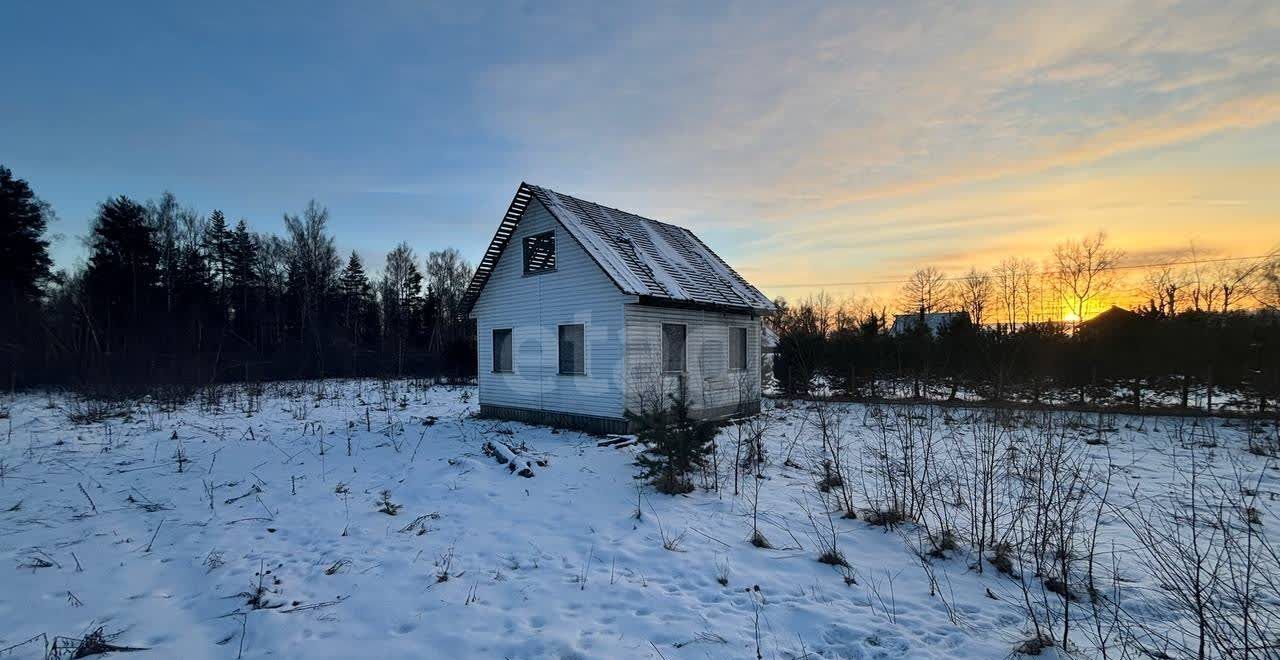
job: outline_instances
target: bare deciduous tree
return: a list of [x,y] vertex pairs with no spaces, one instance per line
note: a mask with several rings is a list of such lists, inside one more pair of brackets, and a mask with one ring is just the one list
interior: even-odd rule
[[992,301],[994,288],[991,275],[984,271],[980,271],[975,267],[971,267],[969,271],[960,279],[956,288],[959,306],[968,313],[973,324],[981,327],[986,319],[986,312]]
[[943,273],[937,268],[930,266],[915,271],[903,286],[901,294],[901,308],[904,313],[928,313],[942,311],[950,304],[951,288]]
[[1170,266],[1164,266],[1147,271],[1144,275],[1140,291],[1141,295],[1149,301],[1153,308],[1171,316],[1176,313],[1186,294],[1184,290],[1187,285],[1187,278],[1185,273]]
[[1272,310],[1280,309],[1280,250],[1275,255],[1266,261],[1260,272],[1258,289],[1254,292],[1255,297],[1261,305]]
[[403,366],[405,346],[408,336],[419,326],[418,319],[422,308],[421,287],[422,278],[418,268],[416,255],[408,243],[402,242],[387,254],[382,281],[380,285],[384,317],[384,336],[396,342],[397,373],[403,373]]
[[1031,322],[1031,296],[1037,268],[1034,262],[1028,259],[1013,257],[1009,257],[1000,262],[994,269],[995,287],[1003,320],[1009,324],[1010,328],[1015,328],[1021,322]]
[[1069,241],[1056,245],[1053,251],[1050,270],[1047,274],[1062,302],[1077,322],[1091,310],[1091,306],[1114,288],[1117,280],[1116,268],[1124,254],[1121,250],[1107,247],[1105,233],[1099,232],[1076,241]]
[[435,315],[432,325],[432,334],[429,345],[433,350],[440,348],[445,340],[451,339],[453,334],[465,329],[465,325],[455,322],[461,315],[461,305],[464,294],[472,275],[473,269],[457,249],[448,248],[429,252],[425,260],[425,271],[428,295],[436,300]]
[[1259,291],[1267,287],[1267,274],[1280,260],[1280,248],[1276,248],[1261,258],[1220,262],[1214,268],[1211,274],[1213,285],[1217,289],[1221,303],[1221,311],[1225,313],[1230,312],[1233,308],[1243,305],[1245,301],[1256,296]]
[[[341,266],[334,239],[327,231],[329,211],[312,199],[301,216],[285,214],[288,277],[290,286],[299,298],[299,336],[314,334],[323,302],[335,283],[337,274]],[[315,335],[317,344],[321,340]]]

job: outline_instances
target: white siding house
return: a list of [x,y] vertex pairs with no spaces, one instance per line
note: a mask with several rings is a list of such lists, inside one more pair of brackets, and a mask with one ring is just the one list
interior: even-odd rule
[[664,401],[683,384],[694,414],[708,419],[758,411],[760,395],[760,316],[773,310],[773,304],[685,229],[522,183],[467,290],[463,308],[477,321],[479,399],[481,415],[609,432],[627,431],[625,412]]
[[964,311],[957,312],[921,312],[895,315],[894,320],[889,330],[890,335],[903,335],[910,334],[923,325],[932,334],[936,336],[954,323],[961,320],[968,321],[970,316]]

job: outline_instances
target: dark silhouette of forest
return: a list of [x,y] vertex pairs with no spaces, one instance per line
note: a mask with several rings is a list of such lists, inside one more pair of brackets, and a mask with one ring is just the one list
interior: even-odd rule
[[[243,218],[232,224],[219,210],[201,211],[181,204],[170,192],[144,202],[121,196],[101,201],[85,238],[89,256],[83,265],[56,273],[48,253],[48,225],[54,214],[25,181],[0,165],[0,372],[12,388],[51,385],[102,393],[129,393],[170,386],[188,389],[213,383],[323,377],[411,377],[459,380],[475,376],[474,326],[461,317],[460,304],[473,269],[454,248],[430,251],[421,259],[406,242],[389,251],[376,279],[354,251],[344,257],[328,229],[329,211],[313,201],[299,214],[284,213],[284,234],[254,232]],[[783,394],[879,399],[977,400],[1006,403],[1233,410],[1264,413],[1280,409],[1280,259],[1276,252],[1247,262],[1191,260],[1192,266],[1148,269],[1133,297],[1144,302],[1132,311],[1117,308],[1098,315],[1096,306],[1120,289],[1121,253],[1106,246],[1103,234],[1057,245],[1042,269],[1026,258],[1008,258],[992,269],[949,278],[935,268],[922,268],[903,283],[900,299],[888,304],[837,305],[823,296],[790,305],[779,299],[779,312],[767,322],[779,336],[772,369]],[[894,309],[907,321],[894,330]]]
[[252,231],[245,219],[232,223],[216,208],[205,213],[183,205],[169,192],[150,202],[119,196],[100,202],[87,237],[88,259],[81,267],[55,273],[48,251],[47,226],[54,213],[22,178],[0,165],[0,371],[10,388],[40,385],[64,385],[92,391],[125,392],[165,386],[193,387],[218,382],[356,376],[392,376],[461,379],[475,374],[473,330],[459,315],[461,298],[472,268],[454,248],[431,251],[421,259],[403,242],[387,255],[382,276],[375,280],[357,254],[341,255],[328,228],[329,211],[313,201],[299,214],[285,214],[283,235]]
[[[960,401],[1136,410],[1153,409],[1280,415],[1280,314],[1270,302],[1239,309],[1193,305],[1183,309],[1152,299],[1132,311],[1115,306],[1083,322],[1032,320],[975,324],[973,307],[958,300],[936,309],[956,309],[934,328],[924,321],[929,314],[914,295],[906,295],[902,317],[920,316],[920,322],[903,324],[894,332],[894,318],[881,307],[836,305],[822,296],[791,305],[779,299],[780,313],[772,320],[779,339],[772,369],[782,393],[792,396],[817,396],[872,400],[890,399]],[[1273,258],[1257,269],[1259,299],[1278,289],[1277,264]]]

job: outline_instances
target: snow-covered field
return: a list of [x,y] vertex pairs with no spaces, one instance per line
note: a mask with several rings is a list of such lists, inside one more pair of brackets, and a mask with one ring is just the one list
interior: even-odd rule
[[[887,529],[840,516],[836,492],[820,495],[814,481],[822,452],[813,411],[802,404],[767,405],[766,462],[758,479],[742,473],[734,496],[731,428],[721,437],[720,489],[670,497],[636,486],[633,444],[568,431],[475,419],[475,388],[424,387],[410,382],[332,382],[217,388],[173,409],[148,401],[104,411],[61,395],[25,394],[4,402],[0,428],[0,565],[0,658],[43,658],[57,635],[77,640],[100,628],[113,645],[144,648],[136,657],[191,658],[629,657],[702,658],[711,657],[1002,658],[1028,637],[1030,628],[1020,583],[990,568],[977,572],[975,551],[965,546],[923,559],[924,535],[911,524]],[[1111,465],[1113,499],[1146,501],[1185,484],[1180,449],[1190,437],[1213,474],[1238,476],[1257,487],[1259,528],[1271,532],[1280,476],[1269,459],[1248,452],[1243,422],[1211,422],[1190,435],[1182,422],[1120,418],[1072,437],[1078,461]],[[1149,575],[1128,527],[1104,510],[1099,532],[1129,598],[1148,603],[1154,630],[1178,624]],[[863,474],[878,437],[870,408],[840,404],[845,459]],[[938,428],[938,455],[960,460],[966,429],[947,412],[927,421]],[[516,475],[483,449],[487,441],[527,466],[533,477]],[[829,529],[849,568],[817,562]],[[756,491],[760,529],[775,548],[762,550],[748,543]],[[851,489],[861,507],[873,505],[874,488],[862,483]],[[1091,656],[1090,637],[1079,631],[1071,638],[1080,653]],[[396,513],[379,511],[384,490]],[[1094,434],[1106,434],[1106,444],[1084,444]]]

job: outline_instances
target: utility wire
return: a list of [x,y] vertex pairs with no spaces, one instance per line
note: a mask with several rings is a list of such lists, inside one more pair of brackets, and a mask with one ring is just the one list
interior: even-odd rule
[[[1194,265],[1258,259],[1259,260],[1275,257],[1276,253],[1262,255],[1216,258],[1212,259],[1197,259],[1156,263],[1120,265],[1102,269],[1108,271],[1117,270],[1145,269],[1185,265]],[[841,282],[813,283],[763,284],[761,288],[777,289],[784,288],[863,286],[870,285],[899,284],[908,283],[910,279],[891,279],[887,280],[876,280]],[[965,279],[965,276],[942,277],[941,281],[959,281]],[[1044,271],[1043,275],[1058,274],[1062,271]]]

